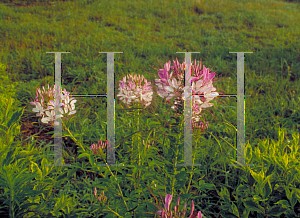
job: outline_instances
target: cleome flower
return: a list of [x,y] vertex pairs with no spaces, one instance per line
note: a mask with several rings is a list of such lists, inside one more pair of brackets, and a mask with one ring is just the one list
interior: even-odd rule
[[105,143],[101,140],[100,144],[98,139],[98,145],[96,144],[92,144],[90,147],[90,148],[96,155],[97,151],[97,150],[101,149],[102,150],[106,147],[107,143],[107,139]]
[[97,189],[95,188],[94,192],[94,196],[98,199],[101,204],[104,204],[107,200],[107,198],[104,194],[104,190],[101,195],[100,193],[100,196],[97,195]]
[[[165,98],[169,103],[172,98],[177,96],[174,101],[174,105],[170,107],[175,110],[178,106],[183,104],[183,100],[193,94],[192,101],[193,120],[199,121],[199,119],[202,109],[213,106],[213,104],[208,102],[214,99],[214,97],[218,96],[218,92],[213,92],[217,89],[213,85],[212,79],[213,79],[216,73],[210,73],[208,68],[203,65],[203,69],[201,71],[201,62],[196,65],[196,59],[194,65],[191,66],[191,71],[195,71],[195,77],[191,77],[191,88],[184,87],[185,82],[184,81],[185,61],[181,65],[176,58],[173,62],[175,66],[170,66],[171,60],[164,65],[164,69],[160,69],[159,72],[160,79],[156,79],[155,82],[158,88],[157,92],[160,97]],[[203,94],[203,97],[198,96]]]
[[[36,97],[34,101],[29,103],[36,106],[33,109],[34,112],[37,112],[37,116],[42,116],[41,122],[45,123],[49,123],[50,121],[50,125],[58,125],[58,122],[55,122],[56,117],[55,114],[55,106],[58,105],[61,115],[57,116],[58,117],[63,117],[62,114],[67,115],[71,115],[76,113],[75,107],[75,103],[78,101],[73,98],[69,98],[69,92],[67,92],[65,88],[60,95],[61,100],[59,103],[58,99],[55,99],[56,95],[56,85],[54,85],[53,89],[50,88],[48,83],[48,91],[45,90],[44,86],[42,87],[42,91],[39,87],[36,92]],[[64,110],[60,107],[64,106]],[[47,105],[44,103],[47,102]]]
[[119,96],[121,101],[122,101],[126,104],[129,105],[133,102],[139,102],[146,107],[147,107],[151,104],[153,92],[151,85],[150,87],[151,82],[147,82],[147,79],[142,75],[136,75],[130,74],[132,75],[127,75],[127,79],[128,81],[126,83],[126,75],[121,82],[120,80],[119,83],[119,94],[116,96]]
[[[157,212],[160,216],[162,218],[184,218],[186,213],[186,207],[187,203],[186,202],[183,210],[179,212],[179,205],[180,199],[178,196],[177,202],[177,206],[174,207],[174,214],[170,207],[172,199],[172,195],[168,194],[167,194],[165,198],[165,203],[164,208],[163,208]],[[191,212],[190,216],[187,217],[190,218],[202,218],[202,214],[200,210],[198,213],[194,211],[194,203],[192,200],[191,208]]]

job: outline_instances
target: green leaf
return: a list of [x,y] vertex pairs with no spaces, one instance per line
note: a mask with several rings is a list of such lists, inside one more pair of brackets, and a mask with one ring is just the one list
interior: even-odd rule
[[16,111],[12,116],[10,120],[8,121],[7,126],[9,129],[12,125],[12,124],[18,121],[22,115],[24,111],[24,108],[19,111]]
[[268,176],[263,182],[260,187],[261,187],[261,194],[263,198],[267,198],[270,194],[272,192],[272,188],[270,182],[270,178],[274,175],[272,174]]
[[51,169],[52,171],[53,167],[53,165],[50,169],[50,166],[47,166],[49,163],[45,157],[44,156],[41,162],[41,165],[43,173],[44,176],[48,175]]
[[249,200],[244,201],[244,204],[247,209],[251,211],[255,211],[259,213],[264,213],[264,208],[259,205],[257,205],[254,201],[253,203],[253,199],[249,199]]
[[78,156],[78,160],[79,159],[83,157],[89,157],[91,155],[87,153],[82,153]]
[[281,200],[277,202],[274,204],[279,204],[280,205],[284,208],[289,208],[290,206],[289,202],[286,200]]
[[24,151],[19,151],[18,154],[15,155],[16,159],[27,158],[34,155],[38,155],[40,153],[37,151],[30,151],[22,150]]
[[115,146],[117,146],[118,145],[126,139],[131,137],[133,135],[140,132],[144,132],[146,130],[142,130],[134,132],[127,136],[123,138],[117,142],[116,141]]
[[[298,174],[297,170],[293,168],[291,168],[285,173],[287,173],[287,177],[286,184],[292,184],[293,182],[297,177],[296,175]],[[289,174],[288,171],[291,171]]]
[[30,161],[31,163],[31,165],[32,173],[36,174],[35,178],[36,180],[40,180],[41,181],[43,177],[42,172],[38,166],[35,162]]
[[8,128],[5,126],[1,124],[0,125],[0,130],[5,131],[3,132],[7,133]]
[[96,163],[93,155],[89,155],[89,161],[91,165],[92,166],[96,166]]
[[107,178],[107,175],[111,173],[110,172],[109,169],[106,169],[105,172],[104,177]]
[[239,217],[239,212],[235,204],[233,203],[231,203],[231,205],[230,212],[234,214],[235,216]]
[[230,203],[230,196],[227,188],[225,187],[221,187],[221,191],[219,192],[218,193],[218,194],[222,199],[228,203],[229,201]]
[[295,191],[293,191],[292,195],[292,199],[289,199],[292,207],[293,209],[298,200],[297,196]]
[[[183,180],[179,182],[177,181],[176,187],[180,188],[184,187],[184,186],[187,181],[185,180]],[[182,190],[184,189],[179,189]]]
[[[77,169],[78,168],[74,168],[68,171],[68,178],[72,177],[74,173],[75,174],[76,173]],[[76,176],[77,175],[75,175],[75,176]]]
[[12,156],[14,152],[13,148],[12,150],[11,148],[10,150],[7,154],[5,160],[3,161],[3,165],[9,165],[9,163],[13,160]]
[[214,190],[215,189],[215,185],[214,184],[206,183],[205,184],[204,180],[200,180],[199,183],[199,187],[202,191],[203,189],[210,190]]
[[26,182],[31,180],[36,176],[32,174],[23,174],[29,170],[27,169],[25,169],[21,171],[14,177],[12,182],[14,183],[17,190],[21,190],[22,188],[26,183]]
[[176,180],[180,180],[184,179],[187,180],[188,178],[188,176],[186,172],[184,171],[182,171],[175,176]]
[[252,148],[250,144],[248,143],[250,142],[248,142],[245,149],[246,157],[247,155],[249,162],[252,158]]
[[286,152],[283,157],[284,168],[285,166],[284,170],[287,171],[288,168],[287,168],[289,160],[288,155]]
[[148,125],[150,128],[157,127],[161,125],[160,122],[151,121]]
[[262,184],[264,176],[264,173],[265,172],[261,171],[258,173],[257,173],[250,169],[250,172],[253,177],[255,180],[259,185]]
[[[180,198],[180,202],[181,200],[184,201],[192,196],[192,194],[183,194],[179,196]],[[176,200],[177,202],[177,199]]]
[[10,109],[12,104],[12,100],[11,96],[10,96],[6,109],[5,116],[2,122],[2,123],[6,122],[8,113]]
[[67,177],[68,172],[65,172],[65,173],[57,177],[56,181],[62,180],[63,179]]
[[131,195],[129,195],[131,199],[136,199],[140,198],[140,195],[141,191],[139,190],[134,190],[129,194]]
[[279,206],[272,206],[268,211],[266,215],[269,216],[277,216],[277,217],[284,213],[284,212],[288,210],[285,208],[283,208]]
[[52,212],[51,213],[55,216],[60,216],[61,214],[61,212],[58,212],[61,210],[65,212],[66,213],[65,207],[68,207],[69,202],[73,199],[71,198],[65,199],[65,195],[63,195],[62,198],[57,198],[57,201]]
[[27,204],[22,204],[20,207],[20,208],[25,209],[30,207],[31,206],[37,205],[37,206],[40,204],[36,203],[25,203]]

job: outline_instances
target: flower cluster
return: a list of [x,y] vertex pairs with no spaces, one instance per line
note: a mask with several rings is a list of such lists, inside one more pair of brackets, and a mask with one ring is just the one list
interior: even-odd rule
[[98,198],[99,202],[102,203],[106,203],[104,202],[108,199],[107,198],[104,194],[104,190],[101,195],[100,193],[100,195],[101,196],[97,197],[97,189],[95,188],[94,194],[96,198]]
[[105,147],[106,147],[107,143],[107,139],[105,143],[101,140],[100,144],[98,139],[98,145],[96,144],[92,144],[90,147],[90,148],[94,153],[95,154],[96,154],[98,150],[102,150],[102,152]]
[[[49,83],[48,86],[48,91],[45,90],[44,85],[42,92],[39,87],[36,92],[36,97],[34,101],[29,103],[36,106],[33,109],[34,112],[37,112],[37,116],[42,116],[41,122],[46,123],[50,122],[50,125],[59,125],[58,122],[55,122],[56,117],[63,117],[62,113],[69,116],[76,113],[75,106],[76,100],[73,98],[69,98],[70,93],[66,91],[66,89],[63,90],[65,91],[60,91],[62,92],[60,96],[62,102],[59,102],[58,99],[55,99],[56,93],[56,88],[55,84],[53,89],[49,88]],[[59,107],[60,115],[55,116],[55,106],[58,105]],[[48,104],[48,108],[45,103],[46,101]],[[62,110],[61,106],[64,106]]]
[[[186,207],[187,203],[186,202],[183,211],[179,212],[179,205],[180,199],[178,196],[177,204],[178,205],[174,207],[174,215],[172,210],[170,210],[170,207],[172,199],[172,195],[168,194],[167,194],[165,198],[165,208],[164,208],[157,212],[161,215],[161,218],[184,218],[186,213]],[[190,216],[187,217],[190,218],[202,218],[202,215],[200,210],[198,213],[194,211],[194,203],[192,200],[191,208],[191,212]]]
[[[150,145],[151,146],[149,142],[147,141],[146,143],[143,139],[143,145],[149,149]],[[153,140],[152,143],[152,147],[154,143],[154,142]]]
[[[212,80],[216,73],[209,73],[209,68],[206,68],[203,64],[203,68],[201,71],[201,62],[197,65],[195,59],[195,64],[191,66],[191,72],[194,68],[195,76],[191,78],[191,88],[184,87],[184,81],[185,61],[181,65],[176,58],[176,61],[173,61],[174,65],[175,66],[171,66],[171,61],[165,63],[164,68],[159,70],[159,75],[161,79],[156,79],[155,81],[158,88],[158,95],[163,98],[166,98],[167,101],[171,100],[173,97],[178,96],[174,103],[177,106],[172,106],[172,109],[176,109],[182,102],[185,98],[185,91],[187,91],[187,97],[189,97],[191,92],[193,93],[192,104],[192,108],[193,114],[192,118],[197,122],[199,121],[201,116],[200,114],[203,108],[211,107],[213,104],[208,102],[214,99],[214,97],[218,96],[218,92],[213,92],[217,88],[213,87]],[[203,94],[203,97],[198,96]]]
[[196,123],[193,122],[193,120],[192,120],[192,124],[193,130],[196,129],[202,130],[201,131],[201,132],[205,130],[206,129],[208,129],[209,125],[209,123],[204,121],[203,123],[201,120],[200,124]]
[[[139,102],[146,107],[150,105],[151,104],[153,92],[152,91],[152,87],[150,86],[151,82],[147,82],[147,79],[142,75],[136,75],[130,74],[132,75],[127,75],[127,79],[128,81],[126,83],[126,75],[121,82],[120,80],[119,83],[119,94],[116,96],[120,96],[120,99],[126,104],[130,105],[131,102]],[[143,86],[142,84],[143,81]]]

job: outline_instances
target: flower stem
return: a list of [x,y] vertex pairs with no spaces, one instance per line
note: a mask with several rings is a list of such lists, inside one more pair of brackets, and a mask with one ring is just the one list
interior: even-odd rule
[[[177,159],[178,161],[179,146],[181,141],[180,138],[181,140],[182,130],[181,132],[182,128],[182,125],[184,121],[185,120],[181,121],[179,133],[179,138],[178,143],[176,147],[176,154],[174,164],[174,175],[178,174],[177,173],[177,168],[176,166],[178,162]],[[172,182],[172,197],[174,193],[174,191],[175,179],[176,181],[175,175]]]
[[[138,145],[139,159],[139,166],[142,164],[140,163],[141,161],[140,148],[140,138],[138,138]],[[139,108],[138,110],[138,124],[137,129],[139,132],[139,117],[140,119],[139,112]]]
[[[193,173],[190,174],[190,179],[186,193],[188,193],[191,183],[193,175]],[[194,166],[194,162],[195,158],[193,158],[193,163],[192,163]],[[193,165],[192,168],[192,172],[194,168],[194,167]]]
[[111,209],[108,207],[107,206],[108,210],[103,209],[105,210],[102,211],[109,211],[113,213],[119,217],[121,216],[116,212],[115,212]]
[[69,135],[75,143],[80,146],[83,151],[85,151],[84,147],[82,146],[80,142],[76,140],[76,139],[69,130],[66,126],[64,122],[62,121],[63,126],[67,131],[69,133],[68,137]]
[[[119,183],[117,182],[117,183],[119,190],[121,196],[127,209],[128,212],[128,208],[125,200],[121,189]],[[113,173],[112,172],[109,166],[105,160],[105,163],[111,174],[114,178],[116,181],[118,180],[117,179]],[[103,158],[104,160],[106,159],[104,158]]]

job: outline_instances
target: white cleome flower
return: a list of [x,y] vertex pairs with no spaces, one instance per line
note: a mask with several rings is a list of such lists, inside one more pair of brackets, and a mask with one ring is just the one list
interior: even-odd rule
[[129,104],[136,99],[136,97],[133,92],[134,91],[129,90],[131,91],[125,89],[119,88],[120,91],[118,95],[116,96],[119,96],[121,101],[122,101],[126,104]]
[[[51,122],[55,121],[56,115],[55,117],[55,112],[54,110],[50,111],[52,112],[46,111],[46,115],[49,117],[44,117],[40,120],[44,123],[48,123],[49,121]],[[56,126],[60,124],[58,122],[54,122],[54,126],[55,124]],[[57,115],[57,118],[62,117],[64,116],[61,115]]]
[[44,109],[39,102],[36,102],[36,107],[32,109],[32,111],[37,112],[38,112],[37,115],[38,116],[40,116],[44,115],[44,111],[46,111]]

